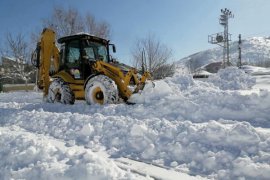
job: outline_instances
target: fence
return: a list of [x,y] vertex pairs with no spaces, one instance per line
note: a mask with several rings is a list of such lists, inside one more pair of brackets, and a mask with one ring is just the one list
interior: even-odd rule
[[3,86],[2,84],[2,89],[0,89],[0,91],[2,90],[3,92],[18,91],[24,91],[33,90],[35,85],[36,84],[26,84],[28,85],[24,84],[4,84]]

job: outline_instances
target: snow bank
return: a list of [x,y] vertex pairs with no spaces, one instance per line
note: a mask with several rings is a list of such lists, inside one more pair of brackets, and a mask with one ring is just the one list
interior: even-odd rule
[[[110,179],[124,179],[135,176],[120,170],[108,159],[97,157],[92,151],[105,151],[113,157],[128,157],[160,165],[164,165],[172,169],[185,172],[194,175],[198,175],[216,179],[270,179],[270,130],[269,114],[270,104],[270,93],[265,89],[256,94],[243,95],[234,90],[223,90],[212,83],[196,81],[191,76],[179,73],[170,78],[155,82],[155,88],[148,86],[135,99],[138,103],[134,105],[118,104],[113,104],[101,106],[97,105],[90,106],[82,101],[78,101],[72,106],[68,105],[43,103],[41,94],[16,92],[5,94],[0,94],[0,145],[6,148],[0,149],[1,162],[0,169],[5,177],[27,177],[41,169],[46,171],[40,176],[45,178],[50,175],[72,178],[80,172],[85,176],[96,175]],[[64,150],[53,143],[57,139],[63,142]],[[29,162],[23,158],[18,157],[22,154],[30,154]],[[66,149],[73,149],[76,153],[70,155]],[[83,157],[85,153],[92,157],[89,161]],[[22,129],[28,131],[31,135],[27,133],[16,133]],[[83,147],[83,150],[74,150],[78,147]],[[10,127],[19,127],[16,131]],[[31,172],[27,176],[23,172]],[[37,166],[39,161],[42,166]],[[245,76],[241,72],[239,76]],[[240,87],[231,84],[232,87]],[[98,169],[102,165],[104,169]],[[16,164],[20,165],[19,169]]]
[[15,126],[11,128],[0,128],[0,144],[1,148],[0,151],[0,175],[1,179],[26,179],[30,180],[41,179],[95,179],[136,179],[136,176],[127,173],[118,168],[113,162],[98,156],[89,150],[80,149],[79,147],[71,149],[67,149],[63,144],[63,142],[46,137],[42,135],[35,135],[26,132]]
[[[126,116],[131,116],[138,119],[155,117],[160,119],[164,118],[171,121],[188,120],[195,122],[206,122],[210,120],[228,119],[229,120],[246,121],[255,126],[270,127],[268,111],[270,107],[270,93],[266,90],[261,90],[258,94],[243,95],[238,91],[225,91],[216,86],[212,83],[197,81],[194,80],[191,75],[181,74],[177,74],[174,76],[160,81],[156,81],[155,84],[161,84],[165,86],[164,90],[161,86],[157,86],[149,90],[148,92],[146,88],[143,93],[136,96],[137,100],[137,104],[131,107],[126,107],[118,106],[109,111],[108,115],[118,115],[123,107]],[[247,86],[245,82],[239,82],[237,87],[242,86],[242,87]],[[105,110],[99,109],[99,113],[106,114],[107,109]],[[222,85],[227,87],[226,81],[220,81]],[[244,78],[247,75],[240,72]],[[162,94],[161,92],[166,92]]]
[[154,83],[147,83],[144,88],[140,93],[134,94],[130,97],[129,102],[136,103],[150,103],[156,100],[159,100],[171,93],[172,91],[171,87],[167,86],[169,85],[163,81],[158,81]]
[[249,89],[256,84],[256,80],[248,74],[246,74],[243,70],[239,69],[236,67],[228,67],[224,69],[220,69],[217,74],[213,75],[209,77],[209,82],[213,83],[213,84],[223,90],[232,90]]
[[[52,136],[58,139],[62,139],[68,142],[75,140],[75,143],[68,143],[69,146],[81,145],[99,152],[104,146],[108,153],[115,157],[130,157],[161,165],[171,166],[173,168],[188,168],[190,174],[195,174],[204,175],[215,178],[226,179],[226,178],[233,179],[241,177],[250,178],[255,177],[249,173],[245,173],[244,166],[258,167],[263,167],[265,171],[269,171],[270,167],[269,163],[270,159],[269,153],[270,145],[270,134],[262,134],[248,123],[244,122],[226,122],[224,125],[222,122],[212,121],[207,123],[199,124],[188,121],[170,121],[163,119],[152,118],[140,120],[122,116],[106,116],[97,113],[92,115],[84,115],[68,113],[51,113],[40,111],[31,112],[23,111],[11,117],[14,123],[29,131]],[[266,179],[270,177],[266,172],[260,175],[256,174],[256,177],[260,179]],[[17,142],[14,144],[24,144],[17,149],[25,151],[28,147],[23,142]],[[44,154],[49,157],[54,157],[54,151]],[[83,159],[78,160],[82,165],[84,169],[86,165]],[[242,164],[247,161],[238,161],[242,158],[249,158],[248,163]],[[44,162],[51,162],[52,160],[44,158]],[[75,174],[82,169],[79,169],[71,174]],[[78,156],[69,158],[77,160]],[[37,157],[44,156],[43,154],[37,154]],[[241,174],[237,169],[242,167]],[[9,148],[6,152],[15,150]],[[4,136],[3,141],[8,142]],[[34,144],[30,146],[38,146],[38,144]],[[55,159],[56,163],[61,159]],[[20,165],[21,161],[15,161]],[[40,117],[44,118],[40,122]],[[246,167],[247,171],[251,167]],[[239,174],[234,173],[239,172]]]
[[191,86],[195,85],[195,82],[192,76],[193,75],[187,74],[180,74],[178,73],[176,74],[172,77],[170,77],[165,80],[169,85],[172,89],[174,89],[175,92],[180,91],[186,90],[190,88]]

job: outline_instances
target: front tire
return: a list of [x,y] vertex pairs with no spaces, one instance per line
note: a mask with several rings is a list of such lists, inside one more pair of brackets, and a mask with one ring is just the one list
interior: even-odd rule
[[88,105],[89,104],[112,104],[118,102],[118,90],[116,85],[114,81],[110,78],[104,75],[97,75],[89,80],[86,85],[85,92],[85,99]]
[[49,89],[47,100],[48,102],[53,103],[59,102],[65,104],[74,104],[75,100],[75,96],[73,92],[70,88],[68,84],[61,79],[60,78],[56,78],[58,79],[52,80],[54,81],[50,84]]

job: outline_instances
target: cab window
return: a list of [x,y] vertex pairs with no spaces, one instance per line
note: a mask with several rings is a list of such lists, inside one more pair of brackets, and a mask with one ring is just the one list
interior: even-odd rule
[[83,59],[86,59],[90,61],[94,61],[95,60],[95,56],[93,47],[85,47],[83,50],[82,55]]
[[67,61],[66,63],[68,67],[70,67],[79,66],[80,54],[80,52],[79,41],[71,41],[73,42],[68,43],[66,51],[67,55],[66,61]]
[[99,45],[97,51],[98,55],[98,59],[102,60],[106,62],[107,62],[107,50],[105,46],[100,45],[100,47]]
[[106,46],[100,43],[95,42],[85,41],[85,43],[83,53],[83,57],[85,53],[86,54],[89,60],[93,61],[94,60],[101,60],[107,62],[108,62],[108,57],[107,50]]

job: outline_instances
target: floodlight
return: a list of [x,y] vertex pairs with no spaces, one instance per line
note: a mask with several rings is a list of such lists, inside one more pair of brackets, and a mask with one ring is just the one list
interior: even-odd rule
[[221,35],[217,35],[216,38],[216,40],[218,43],[223,42],[223,36]]

